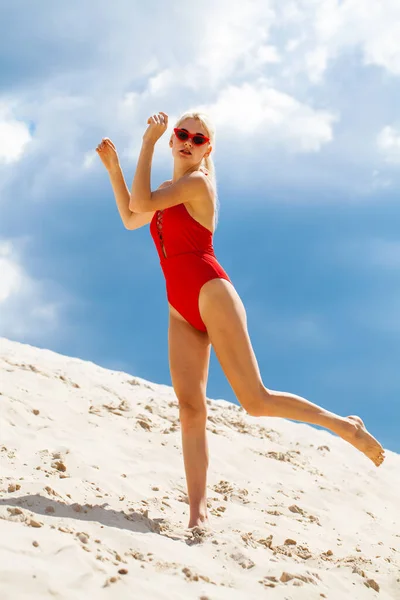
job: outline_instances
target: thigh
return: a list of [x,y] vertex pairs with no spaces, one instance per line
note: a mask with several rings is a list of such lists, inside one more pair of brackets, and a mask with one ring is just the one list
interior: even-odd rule
[[169,361],[172,384],[180,405],[188,405],[196,409],[204,410],[206,406],[206,394],[211,346],[208,334],[197,330],[179,315],[177,311],[170,306],[168,338],[169,348]]
[[238,400],[247,411],[258,401],[263,384],[255,354],[252,346],[247,327],[247,316],[242,300],[231,283],[221,279],[210,281],[204,285],[200,293],[199,306],[201,315],[206,327],[213,348],[221,366]]

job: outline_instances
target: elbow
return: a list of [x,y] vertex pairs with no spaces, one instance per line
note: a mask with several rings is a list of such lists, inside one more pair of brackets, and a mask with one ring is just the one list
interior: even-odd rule
[[148,200],[145,198],[141,198],[134,196],[131,195],[129,199],[129,209],[131,212],[138,213],[142,213],[147,212],[151,210],[151,195]]
[[131,195],[129,201],[129,210],[136,213],[139,212],[138,208],[138,203]]
[[143,213],[149,211],[150,209],[148,206],[149,203],[144,199],[139,198],[131,196],[130,195],[129,207],[130,211],[136,213]]

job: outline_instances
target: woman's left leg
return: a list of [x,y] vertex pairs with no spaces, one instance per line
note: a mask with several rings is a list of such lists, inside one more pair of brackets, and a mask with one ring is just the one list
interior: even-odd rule
[[367,431],[361,419],[355,416],[341,417],[314,404],[301,397],[292,394],[270,390],[264,386],[248,333],[246,313],[242,301],[230,282],[220,279],[215,279],[206,283],[200,291],[199,302],[200,313],[206,327],[212,345],[223,370],[239,402],[251,416],[275,416],[322,426],[332,431],[350,443],[372,460],[377,467],[384,461],[384,450],[377,440]]

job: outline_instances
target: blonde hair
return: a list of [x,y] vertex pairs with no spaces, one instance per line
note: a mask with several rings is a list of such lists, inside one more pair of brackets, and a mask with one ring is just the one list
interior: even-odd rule
[[[214,152],[216,134],[215,127],[209,116],[203,112],[193,110],[185,113],[179,118],[174,127],[179,127],[184,120],[192,118],[198,120],[206,130],[207,135],[210,139],[210,143]],[[202,171],[207,173],[208,177],[214,188],[216,200],[215,221],[215,226],[217,225],[219,212],[219,201],[218,197],[215,167],[211,153],[208,157],[203,158],[200,167]]]

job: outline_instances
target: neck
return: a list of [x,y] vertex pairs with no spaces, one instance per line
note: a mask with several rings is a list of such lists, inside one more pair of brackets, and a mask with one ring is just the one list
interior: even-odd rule
[[172,182],[174,183],[184,176],[188,174],[197,170],[199,170],[201,163],[200,163],[190,166],[185,165],[181,163],[179,165],[178,161],[175,161],[174,164],[173,177]]

